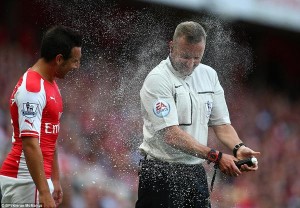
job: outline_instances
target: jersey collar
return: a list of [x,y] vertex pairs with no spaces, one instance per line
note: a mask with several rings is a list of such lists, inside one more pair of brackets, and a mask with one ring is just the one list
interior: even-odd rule
[[166,58],[168,68],[175,76],[184,80],[185,79],[190,76],[189,74],[189,76],[180,74],[178,71],[176,71],[172,65],[171,60],[170,62],[170,57],[168,56],[167,60]]

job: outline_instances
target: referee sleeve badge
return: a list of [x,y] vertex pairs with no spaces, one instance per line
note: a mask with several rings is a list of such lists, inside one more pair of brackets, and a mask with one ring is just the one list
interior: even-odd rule
[[154,102],[153,109],[154,114],[158,117],[163,118],[161,117],[166,117],[170,112],[170,104],[167,102],[163,100],[158,100]]

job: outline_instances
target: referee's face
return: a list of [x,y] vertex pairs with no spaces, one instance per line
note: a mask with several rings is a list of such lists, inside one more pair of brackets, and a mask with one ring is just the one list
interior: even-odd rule
[[203,40],[197,43],[189,43],[184,36],[170,42],[170,56],[172,64],[175,70],[179,72],[181,74],[185,76],[187,76],[193,73],[194,69],[199,65],[203,56],[205,48],[205,41]]

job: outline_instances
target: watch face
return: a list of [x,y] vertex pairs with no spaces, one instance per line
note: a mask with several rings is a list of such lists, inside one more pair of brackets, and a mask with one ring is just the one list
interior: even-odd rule
[[211,153],[210,157],[213,159],[216,159],[216,153]]
[[216,160],[217,156],[216,151],[212,149],[208,154],[208,158],[213,161]]

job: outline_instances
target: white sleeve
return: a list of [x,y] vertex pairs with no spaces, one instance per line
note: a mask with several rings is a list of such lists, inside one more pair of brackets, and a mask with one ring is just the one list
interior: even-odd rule
[[215,125],[230,124],[230,119],[228,110],[224,94],[224,91],[219,81],[216,73],[215,80],[215,86],[213,98],[213,103],[214,103],[210,117],[209,123],[210,127],[211,125]]
[[19,137],[26,136],[39,137],[40,135],[41,127],[42,113],[44,108],[46,104],[46,99],[45,92],[43,87],[43,83],[41,83],[41,88],[40,92],[30,92],[26,90],[26,83],[24,82],[15,95],[15,99],[18,109],[19,132]]
[[172,85],[167,79],[162,76],[158,74],[152,74],[154,75],[149,75],[146,79],[140,92],[141,99],[142,111],[145,120],[145,124],[151,125],[155,132],[169,126],[178,125],[178,116],[176,107],[174,99],[172,92]]

